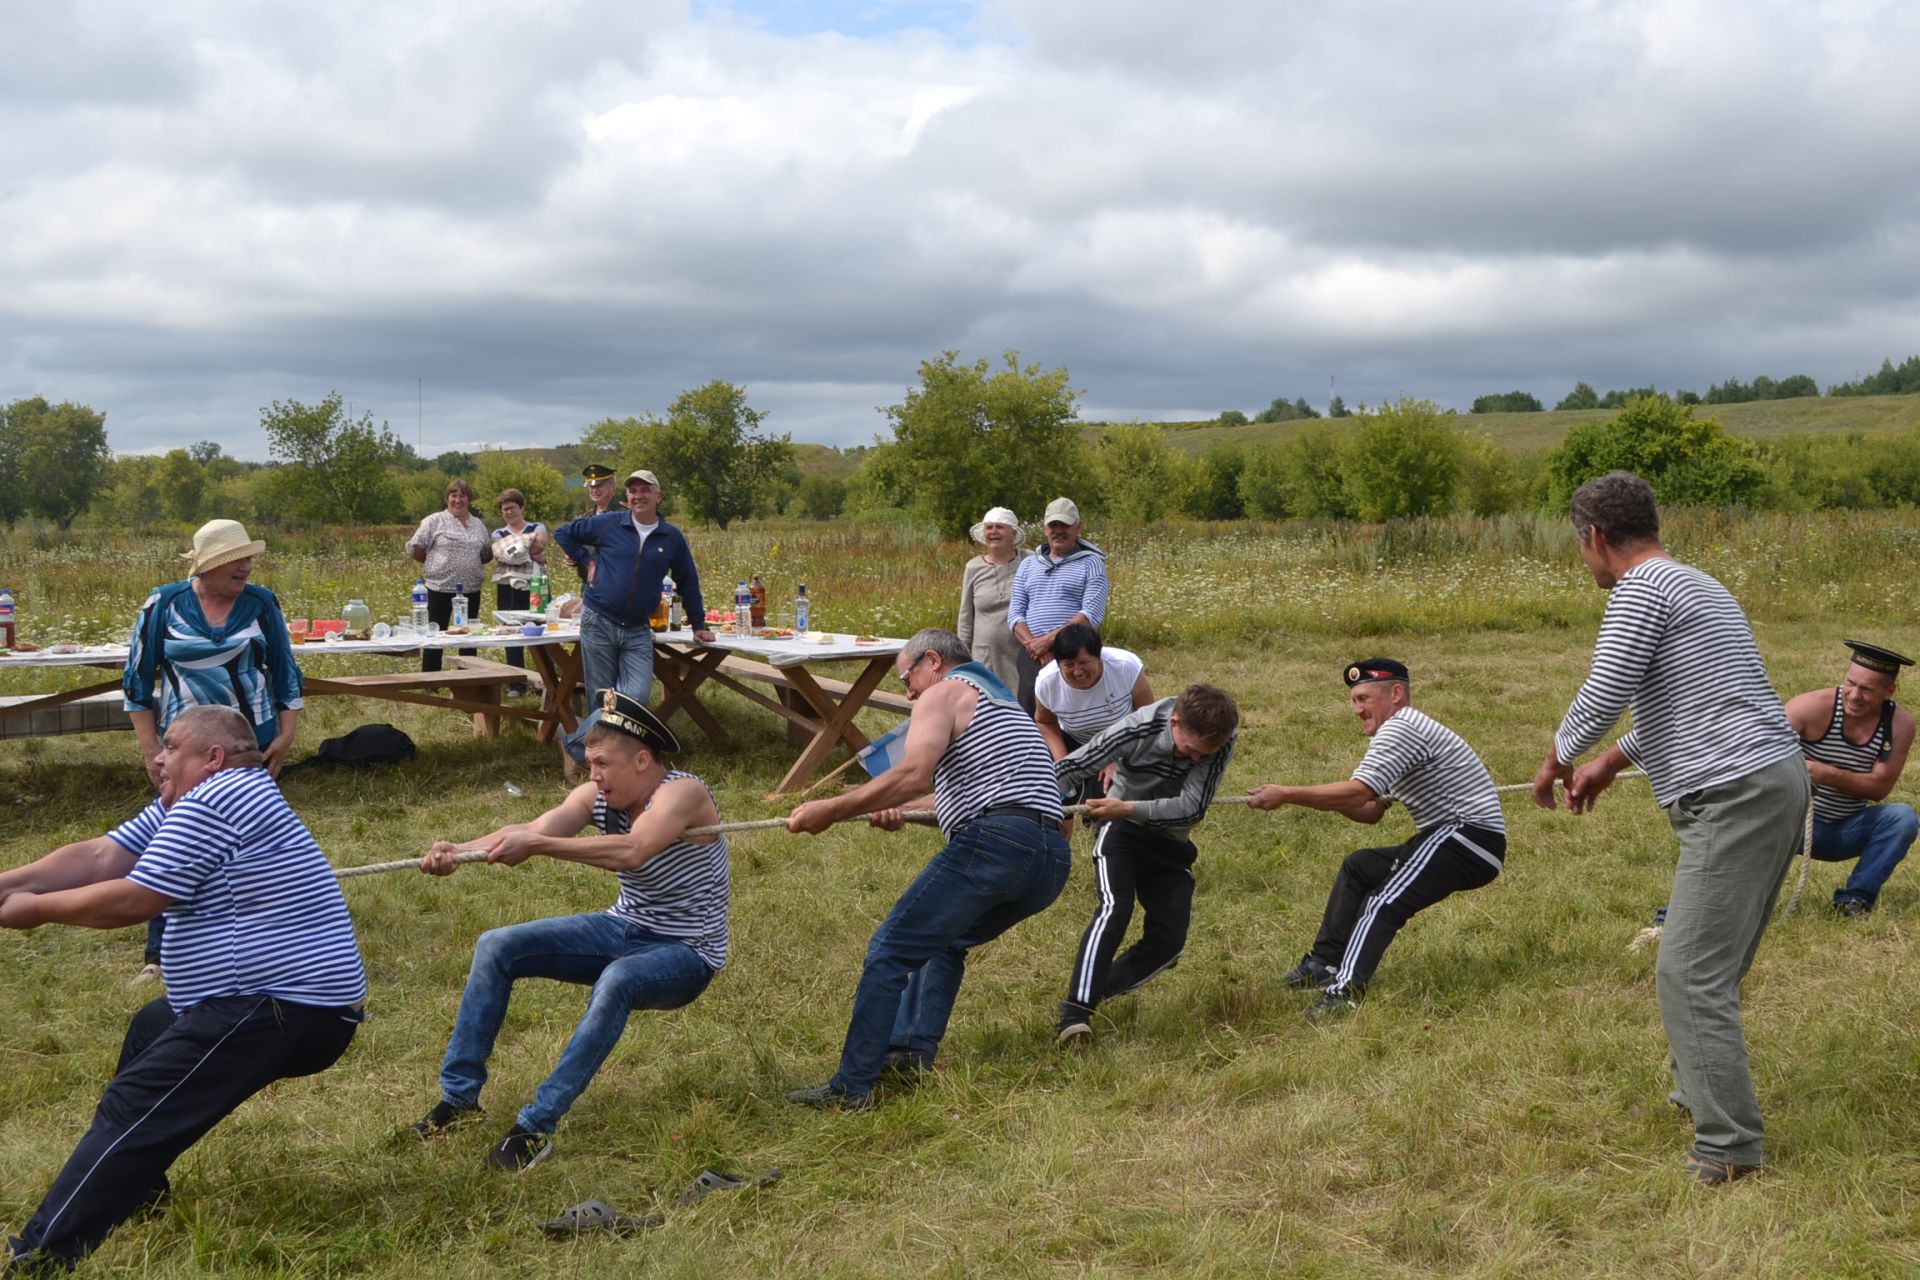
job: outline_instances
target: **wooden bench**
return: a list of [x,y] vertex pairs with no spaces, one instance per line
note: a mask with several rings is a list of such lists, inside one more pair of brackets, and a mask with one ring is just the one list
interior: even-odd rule
[[115,692],[80,698],[53,706],[44,706],[29,712],[9,713],[11,707],[41,700],[37,695],[0,697],[0,739],[21,739],[82,733],[131,729],[122,694]]
[[[481,658],[449,654],[448,659],[453,665],[439,672],[418,671],[330,677],[305,676],[304,696],[355,696],[460,710],[472,714],[475,734],[497,736],[502,715],[534,720],[544,718],[541,709],[502,706],[502,690],[510,684],[540,685],[541,673]],[[450,696],[435,696],[429,691],[445,688]]]

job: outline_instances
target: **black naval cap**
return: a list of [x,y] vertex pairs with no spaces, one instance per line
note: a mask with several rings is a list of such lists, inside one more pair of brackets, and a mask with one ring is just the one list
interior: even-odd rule
[[671,730],[641,702],[610,688],[604,691],[600,724],[637,739],[657,755],[679,752],[680,745]]
[[1849,639],[1843,642],[1853,653],[1852,662],[1874,671],[1897,676],[1901,667],[1914,664],[1914,660],[1882,647]]
[[583,468],[582,475],[584,479],[590,482],[596,482],[612,479],[615,473],[612,468],[601,463],[590,463]]
[[1395,660],[1384,658],[1368,658],[1350,665],[1343,673],[1346,685],[1350,688],[1358,684],[1382,681],[1410,682],[1407,666]]

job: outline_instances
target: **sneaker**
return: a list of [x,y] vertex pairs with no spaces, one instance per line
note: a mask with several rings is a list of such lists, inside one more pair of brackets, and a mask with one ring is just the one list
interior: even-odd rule
[[873,1106],[872,1093],[851,1093],[831,1083],[813,1088],[790,1091],[786,1096],[791,1103],[821,1109],[832,1109],[852,1111],[866,1110]]
[[1855,918],[1871,914],[1874,905],[1862,899],[1848,897],[1835,899],[1833,905],[1834,912],[1844,918]]
[[1746,1165],[1716,1160],[1690,1152],[1684,1160],[1684,1171],[1695,1181],[1704,1185],[1719,1186],[1758,1172],[1762,1165]]
[[410,1132],[423,1141],[456,1127],[483,1113],[479,1106],[462,1106],[443,1099],[435,1104],[423,1118],[410,1127]]
[[1320,999],[1306,1011],[1305,1017],[1312,1023],[1328,1023],[1344,1017],[1358,1007],[1358,1001],[1345,994],[1339,994],[1329,991],[1323,993]]
[[1322,989],[1335,973],[1335,968],[1309,953],[1304,955],[1298,964],[1283,977],[1282,982],[1289,987],[1299,989]]
[[903,1047],[893,1047],[888,1050],[883,1061],[883,1073],[904,1082],[915,1082],[934,1071],[934,1053]]
[[492,1168],[512,1172],[524,1172],[548,1156],[553,1149],[551,1135],[536,1134],[516,1124],[486,1155],[486,1164]]
[[1092,1008],[1070,1001],[1062,1003],[1059,1009],[1056,1039],[1062,1045],[1089,1042],[1092,1034],[1091,1020],[1093,1012]]

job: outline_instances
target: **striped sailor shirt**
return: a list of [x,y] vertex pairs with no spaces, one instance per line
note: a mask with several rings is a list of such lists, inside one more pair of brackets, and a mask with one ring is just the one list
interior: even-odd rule
[[1170,719],[1177,699],[1171,695],[1134,710],[1056,764],[1057,783],[1064,792],[1077,789],[1109,763],[1116,765],[1108,796],[1134,805],[1130,821],[1172,838],[1183,838],[1204,818],[1233,753],[1237,732],[1215,754],[1193,761],[1176,753]]
[[1058,820],[1064,813],[1054,782],[1053,758],[1035,723],[1017,704],[1000,702],[976,686],[977,706],[969,726],[948,744],[934,770],[935,816],[943,835],[950,839],[963,826],[991,808],[1022,807]]
[[1084,690],[1073,688],[1063,676],[1058,662],[1051,663],[1039,673],[1034,684],[1034,699],[1051,713],[1065,733],[1083,742],[1115,723],[1133,710],[1132,689],[1143,669],[1143,661],[1130,651],[1108,646],[1099,655],[1102,666],[1101,677],[1092,688]]
[[[261,995],[322,1008],[353,1006],[366,998],[366,980],[347,905],[325,856],[263,768],[224,768],[177,799],[146,843],[127,879],[171,899],[161,959],[169,1003],[177,1014],[209,998]],[[114,833],[115,838],[142,821],[137,818]]]
[[1738,779],[1799,752],[1799,741],[1772,686],[1745,615],[1723,584],[1699,569],[1658,556],[1632,568],[1613,586],[1598,634],[1590,675],[1573,701],[1554,739],[1557,757],[1567,764],[1592,748],[1629,708],[1634,725],[1616,744],[1649,777],[1657,804],[1664,808],[1689,793]]
[[[726,836],[719,835],[701,845],[676,839],[638,868],[617,872],[621,894],[607,913],[660,935],[683,942],[716,973],[725,966],[729,948],[728,916],[730,879]],[[631,819],[624,810],[609,808],[604,791],[596,796],[592,821],[604,834],[625,834],[631,830]],[[686,778],[705,786],[703,781],[689,772],[669,770],[661,785]],[[651,807],[654,797],[650,797],[642,812]]]
[[134,817],[108,833],[106,837],[136,858],[144,852],[164,821],[166,809],[157,797]]
[[1505,834],[1504,817],[1491,775],[1476,753],[1456,732],[1411,706],[1402,708],[1378,727],[1352,777],[1381,796],[1404,804],[1418,831],[1424,832],[1448,824],[1467,824]]
[[[1891,738],[1891,702],[1884,704],[1889,710],[1880,716],[1873,733],[1863,745],[1848,741],[1844,734],[1844,707],[1841,690],[1836,687],[1831,719],[1825,733],[1818,740],[1801,742],[1801,750],[1806,757],[1844,771],[1863,774],[1869,773],[1879,764]],[[1827,820],[1844,820],[1862,811],[1870,803],[1863,797],[1848,795],[1828,785],[1819,785],[1813,789],[1813,809],[1816,817]]]
[[1096,630],[1102,625],[1109,587],[1103,550],[1082,539],[1073,551],[1056,560],[1044,543],[1020,561],[1010,594],[1007,621],[1009,629],[1024,621],[1033,636],[1047,635],[1083,612]]

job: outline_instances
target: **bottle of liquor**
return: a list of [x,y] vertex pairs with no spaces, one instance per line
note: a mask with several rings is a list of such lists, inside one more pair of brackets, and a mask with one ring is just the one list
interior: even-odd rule
[[16,606],[14,598],[6,588],[0,586],[0,650],[12,649],[16,636]]
[[805,635],[810,630],[810,602],[805,584],[801,583],[797,587],[794,608],[794,628],[797,634]]
[[651,631],[658,633],[668,630],[670,610],[670,589],[665,582],[649,621]]
[[752,598],[746,580],[738,580],[734,600],[735,621],[734,630],[737,635],[751,635],[753,630],[752,617]]
[[670,576],[663,580],[663,591],[668,598],[669,606],[668,630],[680,630],[686,625],[681,597],[677,587]]
[[749,582],[749,590],[751,598],[750,610],[752,625],[756,630],[766,626],[766,613],[767,591],[756,573]]
[[467,624],[467,599],[464,592],[464,583],[457,582],[451,604],[451,614],[450,627],[455,628],[464,628]]

